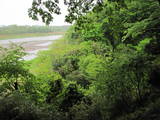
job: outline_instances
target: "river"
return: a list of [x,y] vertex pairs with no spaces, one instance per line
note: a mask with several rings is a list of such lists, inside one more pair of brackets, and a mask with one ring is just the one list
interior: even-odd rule
[[3,47],[7,47],[9,44],[14,43],[15,43],[22,46],[23,47],[24,47],[26,53],[28,53],[28,55],[24,56],[24,60],[29,60],[34,59],[37,55],[38,52],[42,50],[46,50],[48,49],[50,44],[51,44],[56,40],[62,37],[62,35],[51,35],[53,36],[49,36],[35,37],[22,38],[14,39],[0,40],[0,45],[5,46]]

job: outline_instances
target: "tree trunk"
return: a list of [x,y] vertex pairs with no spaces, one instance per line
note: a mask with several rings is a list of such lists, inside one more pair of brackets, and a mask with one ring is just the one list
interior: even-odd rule
[[14,89],[17,90],[18,90],[18,82],[16,82],[18,81],[14,82]]
[[158,0],[159,4],[160,6],[160,0]]

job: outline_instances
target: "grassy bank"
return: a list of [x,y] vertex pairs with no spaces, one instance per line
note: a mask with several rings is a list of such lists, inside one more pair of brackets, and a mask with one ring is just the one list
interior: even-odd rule
[[[41,73],[45,74],[43,75],[50,74],[54,71],[52,71],[53,67],[52,69],[52,63],[53,59],[59,56],[61,56],[66,53],[70,51],[72,49],[76,48],[77,46],[78,45],[73,46],[72,44],[72,46],[68,44],[67,40],[64,37],[60,39],[55,41],[54,42],[50,47],[49,50],[41,51],[39,52],[37,57],[34,59],[28,62],[31,63],[30,69],[31,73],[35,74],[36,75],[43,74]],[[40,66],[38,67],[35,66]]]
[[62,35],[66,32],[52,32],[48,33],[30,33],[16,34],[0,34],[0,40],[11,39],[21,38],[32,37],[44,36],[55,35]]

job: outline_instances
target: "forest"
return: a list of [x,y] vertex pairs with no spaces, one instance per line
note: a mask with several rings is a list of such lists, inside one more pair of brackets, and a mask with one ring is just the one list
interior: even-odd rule
[[9,25],[7,26],[1,26],[0,29],[0,40],[10,39],[17,38],[33,37],[43,36],[56,35],[62,35],[69,29],[70,25],[58,26],[41,26],[39,25],[35,26],[37,25],[31,26],[27,25],[23,26],[17,25]]
[[[11,49],[0,47],[0,120],[159,120],[160,116],[160,30],[160,4],[159,0],[103,0],[103,2],[100,1],[89,10],[88,6],[92,4],[84,3],[86,6],[84,10],[86,12],[76,15],[79,17],[76,17],[72,10],[77,12],[73,1],[69,3],[70,7],[69,9],[71,13],[65,18],[70,22],[75,21],[63,37],[51,46],[49,50],[40,52],[37,58],[30,61],[25,61],[22,59],[25,53],[22,47],[14,45]],[[36,11],[39,4],[35,2],[32,7],[35,8],[29,12],[31,17],[36,20],[36,13],[40,12],[43,20],[48,24],[52,18],[49,13],[44,14],[41,10]],[[53,5],[45,3],[45,5],[49,8]],[[55,12],[59,13],[57,8]],[[46,15],[47,14],[48,19],[45,19]]]
[[42,33],[57,32],[64,32],[70,27],[66,25],[67,26],[29,26],[25,25],[27,26],[12,25],[7,25],[9,26],[1,26],[0,29],[0,35],[7,34],[7,35],[10,34],[17,34],[32,33]]

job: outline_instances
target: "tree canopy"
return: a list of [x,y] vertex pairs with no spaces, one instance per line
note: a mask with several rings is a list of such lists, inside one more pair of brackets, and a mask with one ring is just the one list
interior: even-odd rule
[[[49,24],[52,20],[53,22],[53,16],[51,15],[55,14],[60,15],[61,13],[61,9],[59,5],[60,1],[58,0],[33,0],[32,6],[29,10],[28,12],[30,17],[35,20],[39,20],[39,17],[37,16],[40,16],[43,22],[47,24]],[[65,4],[68,8],[68,15],[66,15],[66,19],[65,20],[70,23],[74,22],[73,21],[78,19],[78,18],[92,9],[96,6],[101,4],[104,1],[102,0],[64,0],[64,6]]]
[[[63,0],[64,5],[68,6],[67,7],[68,13],[69,14],[65,16],[65,21],[71,23],[76,20],[78,20],[79,17],[87,13],[92,10],[96,9],[100,7],[100,8],[105,7],[102,4],[107,1],[110,2],[117,2],[117,3],[125,6],[125,3],[126,1],[131,2],[131,0]],[[33,0],[32,6],[28,11],[29,16],[33,19],[35,20],[39,20],[41,18],[44,23],[49,24],[50,24],[51,21],[53,21],[53,14],[61,15],[61,9],[64,9],[60,7],[60,1],[58,0]],[[160,5],[160,0],[147,0],[150,1],[157,1]]]

